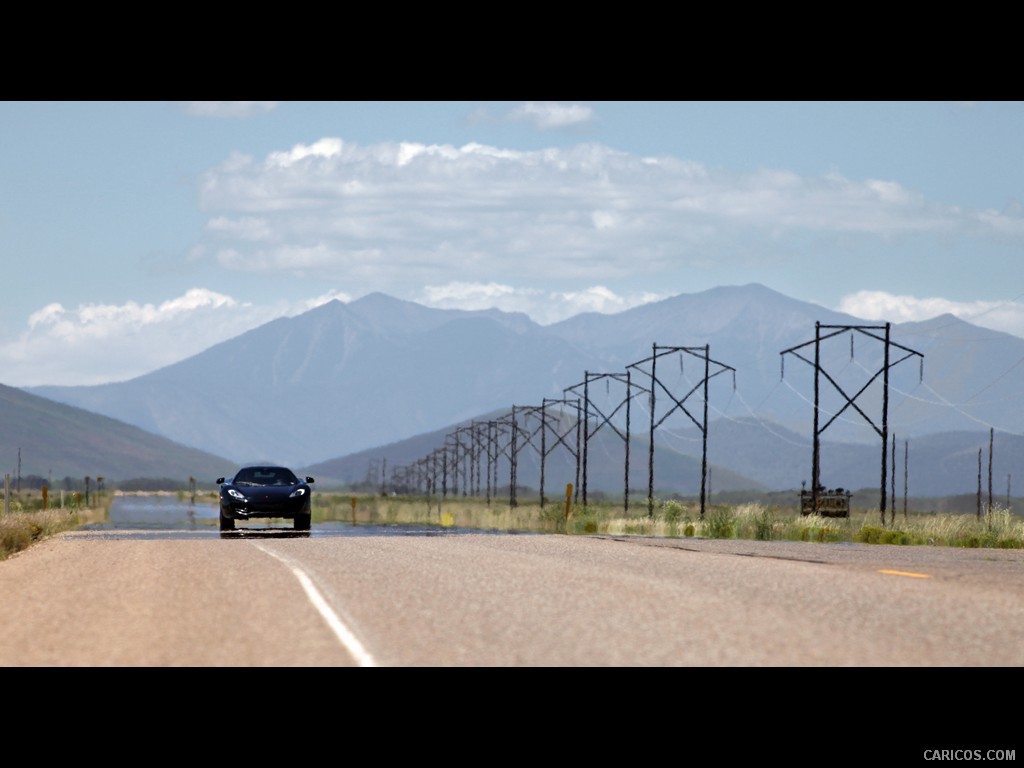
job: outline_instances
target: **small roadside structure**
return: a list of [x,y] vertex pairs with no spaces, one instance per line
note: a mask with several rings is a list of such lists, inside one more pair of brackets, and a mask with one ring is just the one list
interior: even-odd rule
[[843,488],[827,489],[820,485],[815,493],[803,487],[800,493],[800,506],[802,515],[810,515],[815,514],[822,517],[849,518],[850,513],[850,499],[853,494]]

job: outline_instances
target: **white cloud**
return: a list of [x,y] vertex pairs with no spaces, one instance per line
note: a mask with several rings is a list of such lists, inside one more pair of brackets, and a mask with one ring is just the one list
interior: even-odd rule
[[540,276],[558,289],[596,283],[617,287],[625,281],[658,280],[684,269],[702,273],[711,268],[742,272],[752,259],[763,266],[776,259],[775,245],[814,238],[815,249],[848,248],[852,238],[870,245],[896,238],[932,238],[936,242],[979,236],[1010,244],[1024,242],[1024,210],[1010,207],[1003,211],[964,209],[932,202],[899,183],[880,179],[852,180],[835,173],[807,177],[787,170],[728,171],[670,157],[641,157],[593,143],[534,151],[519,151],[473,143],[460,146],[399,142],[362,145],[326,137],[257,159],[235,154],[202,176],[200,203],[209,216],[205,239],[193,252],[212,254],[225,269],[294,273],[335,283],[343,279],[351,290],[408,294],[425,286],[458,283],[521,285]]
[[203,117],[228,117],[232,118],[249,117],[255,115],[269,113],[275,109],[280,102],[274,101],[187,101],[178,103],[186,114]]
[[257,217],[243,217],[234,219],[224,216],[220,216],[209,220],[206,225],[206,229],[211,232],[222,233],[227,236],[246,241],[258,241],[267,239],[271,233],[270,227],[265,220]]
[[267,156],[267,164],[283,167],[289,167],[306,158],[331,158],[340,154],[344,145],[340,138],[324,138],[311,145],[296,145],[286,152],[274,152]]
[[1006,211],[999,211],[991,209],[980,210],[973,213],[982,231],[994,231],[1011,238],[1018,240],[1024,236],[1024,217],[1021,210],[1021,204],[1015,201]]
[[[503,300],[517,296],[517,291],[513,287],[494,283],[472,283],[454,282],[441,286],[428,286],[424,288],[421,302],[428,306],[441,307],[456,306],[463,309],[491,308]],[[520,297],[534,295],[537,291],[518,291]]]
[[349,279],[361,277],[366,281],[371,280],[373,271],[380,262],[380,251],[374,249],[358,250],[338,253],[322,243],[308,246],[300,246],[284,244],[262,250],[242,250],[235,248],[224,248],[216,251],[215,257],[220,266],[233,271],[255,273],[271,273],[303,276],[314,274],[323,277],[330,275]]
[[1015,300],[1005,301],[987,301],[959,302],[938,297],[922,298],[906,295],[896,295],[881,291],[860,291],[843,297],[837,310],[867,320],[877,321],[906,322],[924,321],[944,314],[951,314],[971,324],[1024,337],[1024,304]]
[[[85,304],[69,309],[55,302],[30,315],[27,330],[17,339],[0,347],[0,367],[4,372],[3,382],[11,387],[56,384],[88,385],[131,378],[176,362],[278,317],[297,315],[333,300],[349,303],[352,294],[334,289],[303,301],[256,306],[207,289],[195,289],[161,303]],[[540,324],[549,324],[586,312],[616,313],[675,295],[646,292],[620,293],[604,285],[595,285],[573,292],[518,287],[498,282],[453,281],[424,287],[411,300],[430,307],[469,310],[494,309],[524,313]],[[836,309],[866,320],[919,321],[949,313],[973,324],[1024,337],[1024,304],[1016,300],[1000,302],[958,302],[940,298],[920,298],[877,291],[861,291],[844,297]]]
[[158,305],[131,302],[121,305],[84,304],[70,311],[59,304],[51,304],[30,316],[28,322],[30,332],[47,330],[51,334],[77,341],[102,338],[120,333],[125,328],[139,329],[145,326],[172,322],[182,316],[207,308],[215,309],[234,306],[236,302],[227,296],[204,289],[192,289],[182,296],[164,302]]
[[192,289],[184,294],[161,303],[85,304],[70,309],[54,303],[30,315],[27,330],[16,339],[0,347],[0,370],[4,371],[3,382],[11,386],[31,386],[47,384],[88,385],[131,378],[178,361],[280,316],[298,313],[345,294],[330,293],[298,305],[255,306],[207,289]]
[[472,310],[496,308],[508,312],[522,312],[539,324],[551,324],[584,312],[616,313],[643,304],[662,299],[667,297],[650,293],[643,293],[621,296],[602,286],[595,286],[576,292],[561,292],[519,288],[497,283],[479,283],[454,282],[443,285],[427,286],[413,300],[423,305],[438,308]]
[[594,119],[594,112],[592,108],[578,104],[569,104],[557,102],[528,102],[509,111],[508,116],[511,120],[530,122],[540,130],[560,129],[567,127],[573,127],[590,122]]
[[869,179],[865,183],[865,187],[876,195],[880,201],[896,204],[912,204],[918,201],[910,193],[899,184],[894,182]]
[[860,233],[884,238],[899,235],[952,233],[974,226],[969,217],[951,207],[927,203],[921,195],[910,192],[897,183],[870,179],[859,183],[834,173],[821,177],[802,177],[790,171],[760,170],[749,174],[718,171],[706,174],[686,192],[673,201],[674,208],[685,213],[698,213],[710,220],[727,219],[740,226],[772,233]]
[[559,320],[584,312],[595,312],[605,314],[617,313],[644,304],[661,300],[669,296],[648,292],[643,292],[621,296],[603,286],[594,286],[581,291],[569,292],[557,294],[557,298],[563,309]]
[[[69,309],[55,302],[30,315],[26,329],[18,338],[0,346],[0,370],[4,370],[3,384],[20,387],[43,385],[91,385],[130,379],[190,357],[278,317],[294,316],[334,300],[350,302],[350,293],[334,289],[302,301],[259,305],[240,301],[221,293],[197,288],[161,303],[85,304]],[[467,310],[496,308],[509,312],[522,312],[544,325],[587,311],[616,312],[665,297],[651,294],[619,295],[602,285],[570,293],[517,288],[499,283],[453,282],[425,287],[414,300],[426,306]]]
[[296,308],[296,313],[301,313],[318,307],[336,300],[346,304],[353,299],[349,294],[337,290],[333,290],[328,292],[304,301],[299,304]]

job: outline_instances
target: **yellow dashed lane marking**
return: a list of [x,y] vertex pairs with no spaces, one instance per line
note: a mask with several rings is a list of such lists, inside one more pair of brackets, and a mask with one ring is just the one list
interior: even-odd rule
[[896,575],[914,578],[930,578],[930,575],[926,574],[907,572],[892,570],[879,570],[879,573],[891,575]]

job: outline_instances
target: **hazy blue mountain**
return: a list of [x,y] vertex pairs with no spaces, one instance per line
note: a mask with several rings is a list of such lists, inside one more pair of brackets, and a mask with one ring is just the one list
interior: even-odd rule
[[353,452],[432,429],[518,399],[560,394],[565,381],[584,368],[586,358],[570,345],[521,315],[491,311],[469,312],[430,309],[377,294],[347,304],[335,301],[293,318],[275,320],[178,363],[128,381],[87,387],[33,387],[33,393],[126,421],[170,439],[243,462],[262,458],[297,465]]
[[[832,332],[823,326],[884,326],[792,299],[758,284],[739,287],[724,287],[690,295],[681,295],[615,315],[583,314],[551,326],[549,330],[584,350],[604,355],[609,369],[617,369],[654,356],[653,347],[707,347],[710,358],[735,370],[735,390],[730,376],[718,376],[709,387],[710,418],[747,416],[769,420],[804,435],[813,433],[813,391],[815,323],[823,325],[822,337]],[[1024,355],[1024,339],[975,327],[947,315],[925,323],[892,324],[889,340],[921,354],[895,364],[906,353],[892,346],[889,419],[918,434],[967,428],[1010,416],[1004,401],[988,409],[978,405],[967,415],[939,402],[939,398],[921,386],[921,358],[933,387],[954,396],[953,402],[967,402],[971,385],[980,388],[991,383],[995,363],[1000,357],[1013,361]],[[851,398],[871,376],[881,370],[884,342],[869,335],[884,336],[884,330],[847,333],[821,342],[821,364]],[[658,358],[659,379],[682,393],[701,380],[704,372],[695,356],[683,353],[673,358]],[[822,435],[829,439],[872,442],[876,437],[874,430],[850,408]],[[856,401],[881,426],[881,379]],[[989,391],[993,398],[1013,398],[1019,406],[1024,371]],[[822,377],[820,387],[822,409],[833,413],[846,402]],[[1024,419],[1013,416],[1009,429],[1024,427]]]
[[[977,490],[980,452],[983,491],[987,492],[990,462],[994,496],[1004,498],[1014,470],[1024,466],[1024,436],[1001,433],[958,431],[912,436],[898,434],[889,436],[886,448],[886,488],[890,496],[893,487],[901,497],[905,488],[914,496],[943,496],[970,493]],[[797,489],[805,482],[809,488],[813,454],[811,440],[773,424],[752,419],[722,419],[712,423],[709,429],[708,459],[711,464],[739,469],[758,486],[773,490]],[[882,443],[847,443],[822,440],[819,448],[821,483],[829,488],[842,487],[853,490],[881,488]],[[685,434],[692,440],[699,439],[699,432],[692,430]]]
[[[883,391],[884,324],[868,322],[752,284],[681,295],[613,315],[586,313],[549,326],[539,326],[524,315],[496,311],[437,310],[376,293],[347,304],[333,302],[292,318],[278,319],[175,364],[129,381],[97,386],[31,388],[30,392],[115,418],[180,443],[238,462],[267,459],[309,468],[345,459],[345,476],[366,474],[357,464],[387,457],[381,447],[420,445],[483,415],[552,399],[581,397],[584,377],[607,375],[588,388],[592,407],[609,414],[625,400],[624,372],[630,371],[631,454],[649,444],[650,389],[654,389],[656,462],[678,458],[676,469],[656,470],[656,486],[684,487],[694,475],[684,464],[700,460],[705,347],[711,361],[708,385],[708,454],[715,485],[748,482],[764,488],[793,488],[809,478],[814,415],[814,367],[816,324],[820,324],[819,431],[828,448],[822,452],[823,483],[847,487],[879,485]],[[909,443],[911,487],[926,495],[925,471],[917,466],[936,445],[932,463],[947,468],[926,483],[961,493],[972,491],[971,443],[986,445],[990,426],[1006,440],[1024,433],[1024,339],[976,327],[947,315],[926,322],[891,324],[887,435]],[[609,479],[595,469],[594,480],[615,489],[623,458],[609,460]],[[646,487],[646,457],[631,463],[631,486]],[[621,438],[606,441],[607,455],[624,452]],[[966,434],[962,446],[939,435]],[[622,429],[624,413],[619,409],[614,419]]]
[[81,479],[102,477],[111,483],[138,478],[171,478],[183,484],[192,476],[205,485],[211,485],[216,477],[233,471],[233,462],[193,448],[189,448],[125,423],[75,407],[59,403],[18,389],[0,385],[0,430],[3,467],[0,472],[16,477],[20,450],[22,477],[35,476],[54,480],[55,487],[63,478]]
[[[1012,473],[1024,464],[1024,437],[1002,433],[952,432],[905,438],[889,439],[886,450],[886,492],[889,498],[974,495],[979,487],[987,499],[990,477],[994,499],[1000,503],[1013,492]],[[812,440],[773,424],[748,418],[718,420],[709,424],[707,494],[740,491],[760,492],[766,502],[777,492],[794,491],[811,484]],[[481,495],[486,483],[487,454],[483,449],[474,463],[466,436],[458,454],[451,450],[456,429],[511,418],[506,410],[396,442],[310,465],[303,469],[325,483],[361,484],[365,489],[389,491],[407,484],[416,487],[416,478],[443,477],[440,446],[449,445],[449,455],[458,459],[459,470],[448,467],[448,488],[466,486],[457,478],[479,472]],[[819,449],[822,484],[828,488],[843,488],[856,492],[864,507],[876,505],[881,483],[881,444],[822,442]],[[654,476],[656,498],[674,494],[693,497],[700,493],[702,441],[700,432],[695,428],[656,440]],[[606,430],[591,439],[586,455],[588,492],[621,499],[625,491],[625,442],[617,433]],[[564,444],[555,444],[553,415],[548,417],[553,425],[545,446],[545,494],[550,499],[562,495],[566,482],[580,488],[582,479],[578,473],[584,457],[570,433]],[[649,443],[646,433],[631,433],[629,462],[631,499],[645,499],[649,480]],[[540,442],[535,433],[532,443],[519,440],[517,485],[540,488]],[[492,474],[505,497],[509,494],[510,463],[506,452],[496,456]],[[527,431],[537,431],[539,416],[521,423]],[[566,435],[564,422],[558,434]]]
[[[508,426],[512,417],[510,412],[493,412],[475,419],[401,441],[314,464],[302,469],[324,483],[360,484],[369,490],[425,489],[424,478],[433,478],[460,494],[476,486],[482,496],[486,491],[489,467],[495,496],[509,497],[511,471],[508,432],[490,445],[491,457],[488,461],[487,422],[499,421]],[[541,486],[541,449],[544,453],[544,490],[546,498],[563,498],[568,483],[578,492],[583,488],[583,465],[582,434],[577,442],[574,414],[564,413],[559,421],[557,408],[545,416],[551,426],[545,440],[540,438],[540,415],[517,415],[517,423],[522,431],[518,440],[516,483],[537,492]],[[626,443],[622,436],[605,429],[592,437],[585,455],[587,496],[600,495],[621,500],[625,494]],[[672,446],[659,446],[655,453],[656,487],[664,494],[697,495],[701,490],[701,457],[676,451]],[[649,481],[649,444],[646,435],[630,434],[629,485],[631,499],[645,499]],[[711,467],[714,486],[720,490],[756,490],[768,487],[723,465]],[[456,429],[470,430],[475,423],[479,428],[475,443],[470,432],[462,432],[458,452],[453,448]],[[445,468],[438,448],[449,445],[450,466]]]

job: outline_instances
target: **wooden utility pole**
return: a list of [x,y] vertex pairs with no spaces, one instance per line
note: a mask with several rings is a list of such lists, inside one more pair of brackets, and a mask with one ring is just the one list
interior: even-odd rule
[[904,447],[904,495],[903,510],[905,524],[908,520],[908,441],[905,440]]
[[988,512],[991,513],[993,502],[993,476],[992,478],[993,462],[994,432],[994,428],[990,428],[989,456],[988,473]]
[[978,454],[978,464],[977,485],[976,508],[976,516],[978,521],[981,522],[981,506],[982,484],[982,449],[979,447]]
[[890,484],[891,491],[890,512],[890,523],[895,526],[895,511],[896,489],[895,483],[896,467],[896,436],[893,432],[892,441],[891,481]]

